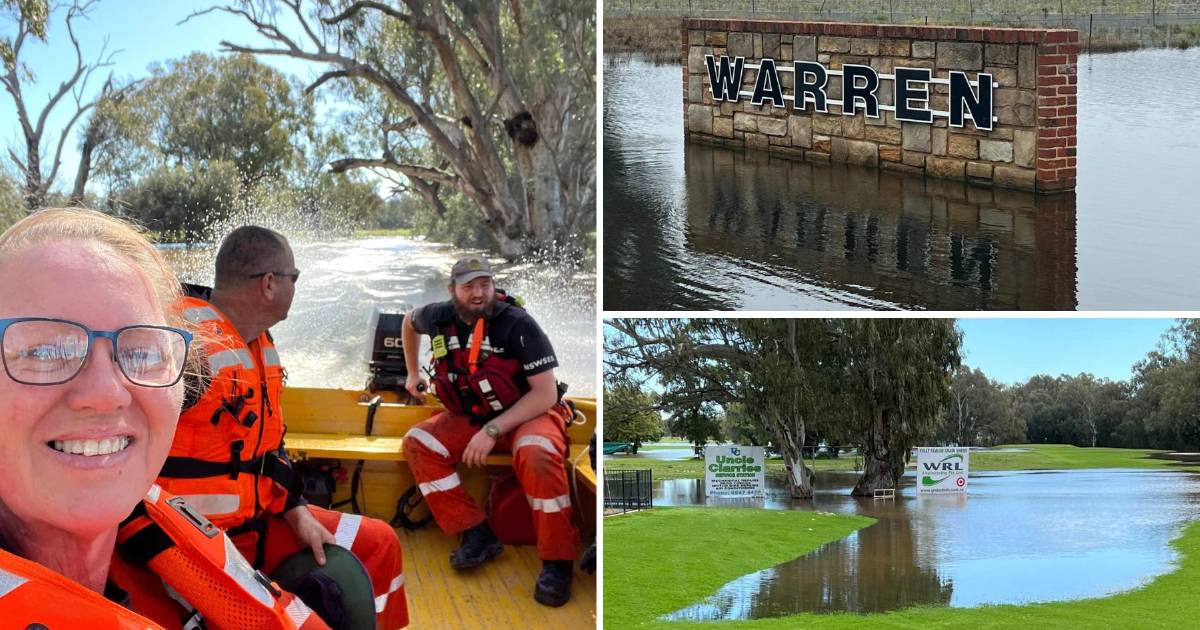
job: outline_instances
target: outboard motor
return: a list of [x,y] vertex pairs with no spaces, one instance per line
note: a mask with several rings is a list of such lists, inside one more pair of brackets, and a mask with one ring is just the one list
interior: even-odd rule
[[394,391],[401,394],[405,393],[405,385],[408,374],[405,362],[402,335],[402,325],[405,317],[412,307],[406,304],[402,304],[395,309],[376,306],[371,319],[372,343],[368,358],[370,374],[366,387],[369,392]]

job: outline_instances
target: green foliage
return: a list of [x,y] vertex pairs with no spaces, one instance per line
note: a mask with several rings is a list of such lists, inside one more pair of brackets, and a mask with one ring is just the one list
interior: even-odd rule
[[988,378],[981,370],[962,366],[954,372],[948,409],[938,433],[938,442],[969,446],[993,446],[999,444],[1024,441],[1026,436],[1025,418],[1016,413],[1010,394],[1001,384]]
[[1132,389],[1128,383],[1098,379],[1088,373],[1078,375],[1053,377],[1038,375],[1013,389],[1013,406],[1018,416],[1025,421],[1029,441],[1035,443],[1060,443],[1081,446],[1113,446],[1134,448],[1146,446],[1141,418],[1146,412],[1146,400],[1140,406],[1132,398]]
[[760,420],[760,415],[750,406],[741,402],[732,402],[724,405],[726,414],[722,417],[721,428],[722,434],[735,444],[766,446],[771,440],[770,433],[765,428]]
[[651,392],[644,391],[635,383],[625,380],[606,384],[604,395],[604,441],[629,442],[632,446],[635,454],[643,442],[656,441],[663,437],[663,421],[656,408],[657,396]]
[[461,247],[485,247],[491,244],[491,239],[485,229],[485,225],[477,207],[472,200],[461,194],[450,194],[443,198],[446,213],[439,216],[432,206],[415,198],[406,203],[412,226],[418,233],[423,234],[435,241],[449,242]]
[[[51,8],[47,0],[0,0],[0,14],[15,22],[19,19],[26,22],[27,28],[32,35],[42,41],[46,41],[46,28],[50,15]],[[16,70],[17,61],[12,40],[8,37],[0,37],[0,63],[3,63],[6,71]]]
[[227,219],[233,213],[239,193],[239,179],[236,167],[230,162],[212,161],[203,168],[189,168],[181,165],[173,166],[162,165],[142,176],[139,181],[122,194],[118,213],[133,219],[151,230],[159,233],[163,239],[195,242],[202,239],[210,225]]
[[848,404],[845,411],[860,437],[859,447],[864,459],[864,474],[855,489],[856,494],[868,493],[876,487],[896,487],[912,447],[934,437],[950,399],[951,373],[958,365],[961,336],[952,320],[910,318],[900,319],[856,319],[833,320],[831,326]]
[[18,220],[26,215],[26,209],[23,197],[18,184],[9,175],[6,171],[0,170],[0,233]]
[[707,443],[710,438],[716,441],[722,441],[720,420],[716,410],[713,406],[705,405],[699,405],[681,408],[669,413],[667,420],[667,428],[671,435],[685,439],[695,446],[701,447]]
[[312,104],[302,93],[300,85],[249,55],[222,56],[194,53],[187,57],[151,67],[151,76],[134,87],[122,101],[105,104],[97,113],[97,124],[112,141],[96,154],[96,177],[112,179],[118,189],[164,167],[183,167],[196,171],[217,163],[231,163],[244,184],[282,175],[303,162],[299,146],[294,142],[312,123]]
[[1161,349],[1152,352],[1136,366],[1133,383],[1136,399],[1136,408],[1144,412],[1144,428],[1150,447],[1192,450],[1200,450],[1200,320],[1182,320],[1164,336]]
[[376,191],[376,184],[366,173],[334,174],[324,168],[330,156],[344,149],[344,138],[337,130],[319,129],[313,121],[313,104],[296,81],[246,55],[216,56],[199,53],[152,68],[150,77],[135,86],[123,99],[101,103],[95,120],[100,136],[110,139],[95,152],[96,178],[108,185],[110,207],[136,219],[168,239],[201,240],[220,238],[224,225],[235,216],[251,216],[269,210],[273,215],[290,216],[306,227],[336,225],[339,232],[358,227],[405,227]]

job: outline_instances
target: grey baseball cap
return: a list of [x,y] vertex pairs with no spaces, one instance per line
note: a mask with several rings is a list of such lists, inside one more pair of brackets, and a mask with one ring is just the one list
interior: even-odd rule
[[480,277],[492,277],[493,274],[487,259],[481,256],[474,256],[472,257],[464,258],[457,261],[452,268],[451,279],[454,284],[461,284],[469,282]]

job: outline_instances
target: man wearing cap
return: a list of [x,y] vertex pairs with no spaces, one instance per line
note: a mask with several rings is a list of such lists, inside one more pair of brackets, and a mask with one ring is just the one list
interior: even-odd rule
[[205,369],[199,376],[189,374],[188,392],[169,454],[157,481],[165,490],[182,497],[226,533],[255,568],[269,574],[300,550],[318,565],[326,566],[326,543],[340,545],[358,557],[370,577],[372,606],[378,628],[388,630],[407,626],[408,616],[400,543],[393,529],[384,521],[308,505],[282,445],[285,429],[281,400],[285,374],[268,328],[287,318],[300,274],[285,236],[259,226],[241,226],[230,233],[223,241],[216,256],[214,289],[187,284],[181,306],[183,316],[199,329]]
[[568,451],[566,430],[572,413],[561,397],[553,369],[558,365],[550,342],[532,317],[511,297],[495,289],[489,261],[479,256],[459,260],[452,268],[448,300],[419,307],[403,320],[402,337],[408,373],[406,389],[420,401],[426,385],[418,364],[420,335],[430,335],[433,358],[433,392],[447,409],[410,430],[403,441],[406,458],[433,515],[445,533],[462,536],[461,546],[449,557],[453,567],[460,570],[478,566],[499,554],[503,548],[490,528],[484,512],[464,490],[454,465],[482,466],[492,451],[511,451],[517,476],[532,508],[542,571],[536,582],[534,599],[548,606],[561,606],[568,601],[579,535],[571,519],[571,503],[564,463]]

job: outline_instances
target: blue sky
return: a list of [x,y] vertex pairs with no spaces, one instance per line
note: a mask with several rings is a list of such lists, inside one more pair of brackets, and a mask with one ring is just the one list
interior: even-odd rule
[[[148,69],[152,64],[183,57],[195,51],[217,53],[220,40],[262,46],[266,42],[241,18],[222,13],[212,13],[193,18],[185,24],[177,24],[190,14],[217,3],[208,0],[194,1],[102,0],[96,4],[86,20],[77,20],[75,24],[85,61],[94,61],[104,46],[105,35],[109,37],[108,50],[120,50],[112,59],[114,65],[93,76],[84,97],[96,95],[110,70],[117,79],[134,79],[148,76]],[[22,58],[38,77],[38,84],[24,89],[30,111],[40,111],[49,95],[74,69],[74,53],[60,17],[56,14],[51,22],[46,44],[30,39],[22,51]],[[6,92],[0,91],[0,147],[14,146],[21,137],[12,99]],[[78,162],[78,134],[81,125],[78,121],[63,149],[63,163],[59,171],[56,189],[61,190],[73,181]],[[288,58],[258,56],[259,60],[287,73],[306,79],[317,77],[321,69],[318,65]],[[54,132],[54,138],[73,112],[70,102],[63,102],[46,124]],[[7,38],[15,35],[15,24],[4,23],[0,28]],[[52,159],[53,146],[45,161]]]
[[[980,369],[991,378],[1007,384],[1020,383],[1037,374],[1058,375],[1088,372],[1098,377],[1119,380],[1129,379],[1133,365],[1156,347],[1162,336],[1174,323],[1174,319],[1131,318],[1127,319],[1072,317],[1063,318],[960,318],[957,325],[964,333],[961,354],[966,365]],[[650,388],[660,390],[656,380],[651,382]],[[612,331],[605,326],[605,335]]]
[[1085,372],[1114,380],[1129,379],[1132,365],[1156,347],[1163,333],[1173,325],[1174,320],[1141,318],[1123,319],[1073,317],[1069,318],[1009,319],[958,319],[958,326],[964,333],[962,352],[964,364],[980,369],[993,379],[1010,384],[1021,382],[1036,374],[1058,375]]

